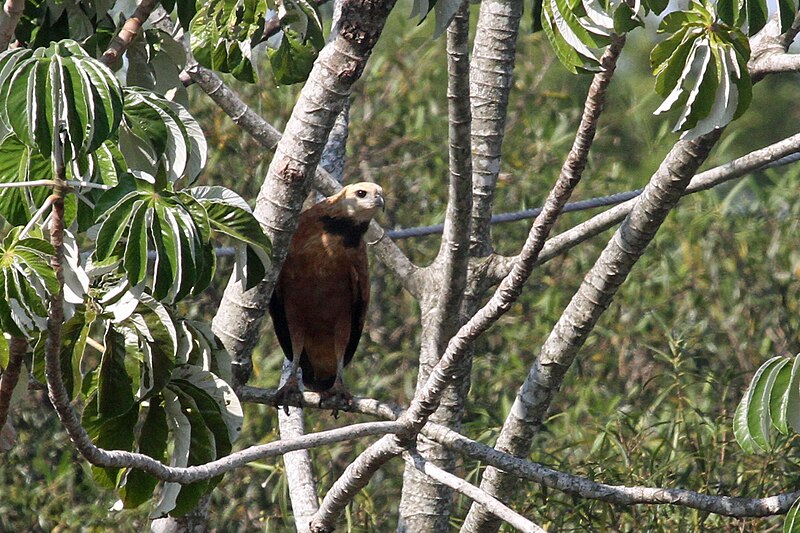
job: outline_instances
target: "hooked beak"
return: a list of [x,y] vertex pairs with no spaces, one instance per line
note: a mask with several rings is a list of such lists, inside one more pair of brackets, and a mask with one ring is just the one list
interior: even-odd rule
[[376,204],[381,208],[381,210],[385,212],[385,201],[382,195],[378,194],[375,199],[376,200]]

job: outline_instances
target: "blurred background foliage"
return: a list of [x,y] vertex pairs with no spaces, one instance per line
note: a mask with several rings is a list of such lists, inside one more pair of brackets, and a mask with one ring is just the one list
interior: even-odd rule
[[[796,488],[800,482],[797,443],[783,438],[769,455],[744,455],[732,437],[731,416],[755,368],[773,354],[798,352],[800,252],[796,249],[800,204],[800,164],[760,172],[726,186],[685,198],[670,217],[581,351],[553,405],[551,418],[534,444],[532,459],[551,467],[612,484],[682,487],[713,494],[764,496]],[[346,180],[380,182],[390,201],[381,221],[388,228],[440,223],[444,216],[447,173],[447,113],[444,39],[431,42],[432,21],[417,26],[404,2],[398,5],[353,96]],[[0,531],[140,531],[147,528],[148,509],[109,511],[117,498],[93,484],[85,463],[78,458],[42,392],[34,392],[12,414],[20,440],[0,464]],[[569,75],[556,61],[543,35],[528,35],[528,18],[519,45],[495,212],[537,207],[545,196],[572,141],[590,78]],[[539,347],[604,245],[609,232],[536,269],[520,301],[478,342],[463,433],[491,445]],[[647,60],[655,36],[640,31],[629,38],[585,176],[573,199],[583,199],[643,186],[678,136],[669,131],[670,119],[651,115],[658,104]],[[419,308],[381,264],[373,260],[373,299],[367,333],[346,378],[355,394],[406,404],[416,381]],[[512,506],[550,531],[779,531],[781,518],[739,520],[672,506],[623,507],[578,499],[528,483],[522,485]],[[210,527],[221,532],[293,530],[281,460],[269,460],[228,474],[213,495]],[[224,185],[253,200],[271,157],[246,136],[196,88],[190,88],[191,108],[209,140],[209,162],[200,182]],[[750,111],[730,127],[705,168],[722,163],[796,132],[800,110],[795,104],[798,76],[781,76],[758,84]],[[384,467],[346,512],[347,532],[393,531],[399,497],[402,464],[397,460]],[[300,88],[275,86],[266,60],[261,60],[258,86],[230,82],[256,110],[281,130]],[[314,450],[320,493],[324,493],[366,441]],[[277,439],[275,409],[248,404],[238,448]],[[251,384],[272,387],[277,384],[282,355],[266,320],[264,340],[255,353],[257,369]],[[513,254],[522,246],[530,221],[494,226],[494,242],[499,253]],[[399,245],[417,264],[429,264],[438,249],[437,236],[399,241]],[[184,312],[210,321],[227,277],[221,267],[217,285]],[[337,422],[326,413],[309,412],[307,430],[317,430],[367,419],[345,412]],[[478,484],[482,465],[464,459],[458,472]],[[561,232],[594,213],[566,214],[554,231]],[[470,501],[457,497],[454,516],[464,517]]]

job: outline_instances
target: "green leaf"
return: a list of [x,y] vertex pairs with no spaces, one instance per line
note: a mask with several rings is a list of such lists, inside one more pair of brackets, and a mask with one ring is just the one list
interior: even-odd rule
[[46,329],[47,305],[51,294],[58,290],[58,284],[50,264],[54,250],[50,244],[40,239],[28,238],[17,240],[22,228],[14,228],[8,234],[0,247],[0,329],[14,336],[27,337]]
[[[143,423],[138,440],[138,452],[163,462],[167,448],[168,436],[168,430],[166,414],[160,398],[154,397],[150,401],[146,416]],[[152,496],[158,480],[152,476],[139,470],[134,469],[129,471],[125,479],[125,484],[120,491],[120,497],[124,503],[125,508],[134,508],[149,500]]]
[[250,49],[263,30],[264,18],[267,11],[267,3],[263,0],[242,0],[235,3],[224,0],[212,0],[201,5],[192,21],[190,29],[190,46],[195,57],[200,64],[214,70],[233,74],[238,80],[253,83],[255,78],[250,58]]
[[800,432],[800,356],[795,356],[792,367],[790,381],[783,399],[782,398],[781,415],[785,417],[786,426],[795,432]]
[[568,44],[560,34],[555,32],[553,28],[552,13],[549,0],[544,0],[542,15],[542,26],[545,34],[553,47],[559,60],[568,70],[574,74],[578,74],[578,68],[582,66],[584,62],[577,52]]
[[57,122],[62,121],[67,134],[65,149],[67,159],[72,159],[95,150],[116,131],[122,107],[121,89],[115,77],[103,64],[91,57],[74,41],[65,40],[50,44],[49,48],[40,48],[16,62],[11,56],[2,65],[10,67],[0,77],[0,93],[7,110],[2,116],[8,128],[12,129],[20,140],[49,159],[52,148],[52,138],[57,129]]
[[640,20],[636,14],[627,4],[623,2],[618,6],[613,15],[613,24],[615,32],[619,34],[623,34],[631,31],[637,27],[644,27],[644,23]]
[[104,350],[101,361],[98,374],[97,401],[98,412],[99,416],[112,418],[123,415],[134,406],[134,398],[132,388],[132,381],[126,370],[125,363],[126,352],[124,336],[113,328],[109,321],[106,326],[106,331],[104,337]]
[[736,25],[736,17],[738,13],[738,8],[739,0],[717,0],[716,8],[717,10],[717,14],[722,22],[730,26]]
[[769,449],[769,439],[768,435],[770,424],[770,398],[772,386],[775,380],[774,369],[787,363],[787,359],[777,356],[768,361],[758,369],[745,395],[737,408],[734,420],[734,434],[742,449],[750,454],[758,450],[765,451]]
[[162,168],[166,172],[169,182],[174,182],[185,175],[189,181],[194,180],[205,164],[207,153],[207,145],[201,129],[192,116],[181,106],[151,92],[136,88],[127,88],[125,93],[126,97],[125,114],[120,137],[120,148],[131,168],[157,176]]
[[133,214],[138,211],[141,206],[144,202],[139,198],[139,194],[134,191],[122,197],[120,202],[114,206],[114,208],[106,211],[107,214],[105,219],[98,230],[94,255],[100,261],[106,260],[119,243],[124,235],[129,232],[129,222]]
[[[768,8],[765,0],[744,0],[746,13],[747,13],[748,31],[748,35],[752,36],[759,32],[766,24],[768,17]],[[791,20],[789,24],[791,26]]]
[[773,383],[770,391],[769,404],[770,419],[774,427],[783,434],[788,434],[788,428],[786,414],[786,401],[788,394],[788,389],[792,376],[793,365],[789,364],[792,360],[786,359],[776,366],[772,376]]
[[[170,464],[179,467],[188,467],[190,449],[192,444],[191,437],[191,426],[188,418],[181,408],[181,403],[177,394],[167,387],[163,392],[164,404],[168,428],[173,441]],[[168,482],[163,485],[160,500],[152,512],[152,516],[157,517],[165,516],[175,508],[177,498],[182,488],[181,484]]]
[[[36,179],[48,179],[52,177],[49,173],[50,166],[48,161],[42,168],[43,159],[37,154],[33,153],[14,136],[8,136],[0,142],[0,183],[8,183],[21,182]],[[48,187],[38,187],[34,188],[10,188],[0,189],[0,215],[13,225],[25,225],[31,217],[33,211],[39,207],[49,192]],[[46,175],[39,172],[43,170],[47,171]]]
[[140,388],[137,394],[137,399],[146,399],[161,391],[168,381],[173,371],[177,349],[177,331],[172,318],[168,310],[164,305],[145,294],[142,294],[134,314],[124,321],[124,325],[137,334],[139,346],[143,357]]
[[269,239],[264,233],[260,225],[248,208],[243,208],[240,204],[197,196],[196,192],[189,191],[205,208],[211,225],[215,230],[230,236],[241,242],[251,245],[259,249],[266,255],[271,254],[271,243]]
[[317,51],[311,43],[303,41],[299,34],[290,29],[284,29],[283,35],[280,46],[277,50],[268,49],[268,54],[273,74],[277,83],[283,85],[289,85],[305,81],[310,73],[317,55]]
[[[104,416],[99,413],[97,395],[93,394],[86,402],[82,416],[81,422],[92,441],[98,447],[128,451],[132,451],[134,440],[134,429],[138,416],[138,409],[130,409],[120,416],[112,417]],[[103,468],[93,467],[92,472],[95,479],[101,486],[111,489],[116,488],[121,480],[122,471],[118,468]]]
[[0,369],[4,369],[8,366],[10,354],[8,342],[4,335],[0,331]]
[[793,503],[784,520],[783,533],[800,533],[800,498]]
[[176,368],[171,380],[194,398],[207,425],[214,432],[217,449],[217,458],[230,453],[232,444],[237,438],[241,430],[243,419],[243,412],[239,401],[231,386],[213,373],[198,366],[186,364]]
[[667,8],[669,4],[669,0],[646,0],[644,3],[645,6],[649,7],[650,10],[657,15],[659,15]]
[[148,253],[147,241],[148,227],[153,215],[152,209],[142,200],[136,200],[133,205],[130,226],[127,237],[127,242],[125,248],[123,264],[125,271],[128,275],[129,282],[132,286],[136,286],[145,279],[147,271],[147,251]]
[[[212,430],[207,426],[200,409],[194,398],[179,386],[174,384],[169,387],[178,396],[182,412],[189,422],[190,426],[190,443],[187,466],[199,465],[214,460],[216,456],[215,439]],[[169,512],[171,516],[181,516],[192,510],[196,505],[200,498],[210,490],[212,481],[205,480],[181,486],[180,492],[177,497],[174,509]]]

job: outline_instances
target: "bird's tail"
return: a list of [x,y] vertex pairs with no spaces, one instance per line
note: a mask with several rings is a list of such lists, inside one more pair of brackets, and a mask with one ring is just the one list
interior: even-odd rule
[[321,392],[330,389],[334,384],[336,379],[336,375],[323,375],[317,376],[305,350],[303,350],[300,361],[303,383],[306,389],[315,392]]

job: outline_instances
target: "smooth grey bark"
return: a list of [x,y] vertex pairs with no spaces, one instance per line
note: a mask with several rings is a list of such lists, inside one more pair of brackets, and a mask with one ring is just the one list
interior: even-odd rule
[[516,54],[516,46],[524,2],[520,0],[482,0],[480,8],[478,23],[474,41],[470,75],[470,89],[472,104],[473,193],[471,250],[474,256],[485,256],[493,252],[490,221],[497,180],[501,164],[501,150]]
[[[318,504],[315,479],[313,471],[311,457],[309,449],[303,449],[283,454],[283,459],[289,490],[292,511],[296,530],[300,533],[307,533],[309,520],[318,511]],[[278,412],[279,428],[281,440],[302,437],[305,433],[303,408],[298,407],[289,407],[288,413],[279,407]],[[284,360],[281,382],[282,386],[291,373],[291,364],[288,360]]]
[[[443,237],[437,257],[431,266],[425,269],[426,297],[420,300],[423,315],[420,357],[417,386],[421,387],[427,380],[448,340],[463,322],[462,307],[463,297],[467,284],[470,218],[472,197],[471,166],[469,68],[469,4],[465,2],[457,12],[447,31],[449,137],[450,141],[449,160],[450,175],[448,201]],[[452,489],[427,475],[412,462],[405,467],[397,531],[403,532],[432,531],[448,531],[452,498]],[[464,407],[464,399],[469,388],[469,364],[463,364],[456,371],[459,376],[443,394],[439,408],[432,416],[432,421],[459,429]],[[424,460],[448,472],[454,470],[455,458],[451,451],[419,435],[416,447]]]

